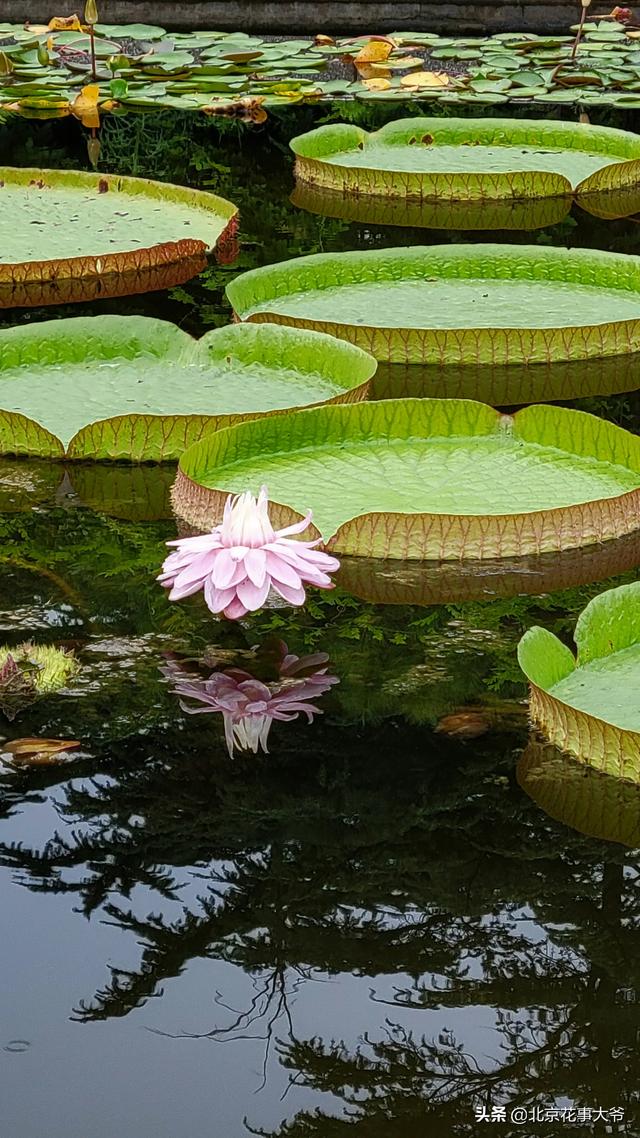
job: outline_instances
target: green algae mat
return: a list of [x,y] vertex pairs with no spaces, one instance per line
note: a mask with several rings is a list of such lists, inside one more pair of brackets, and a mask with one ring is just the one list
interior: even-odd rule
[[527,630],[518,647],[518,661],[530,683],[530,709],[533,722],[552,743],[610,774],[640,778],[640,581],[601,593],[587,605],[578,619],[574,635],[577,656],[549,630],[538,627]]
[[235,326],[214,330],[197,341],[170,323],[147,317],[105,315],[61,320],[21,326],[0,332],[0,453],[53,457],[145,460],[174,460],[205,431],[238,422],[245,418],[325,402],[349,401],[364,398],[376,361],[358,349],[323,335],[272,326]]
[[528,246],[457,245],[383,249],[361,252],[316,254],[248,271],[227,285],[227,294],[239,320],[266,321],[325,331],[363,347],[381,361],[440,363],[531,363],[608,356],[636,351],[640,346],[640,258],[594,251]]
[[373,134],[351,124],[327,124],[292,140],[291,147],[296,156],[295,173],[299,182],[348,194],[464,202],[529,199],[586,195],[636,184],[640,176],[640,139],[632,133],[582,124],[530,120],[413,118],[393,121]]
[[0,306],[57,303],[133,293],[184,282],[205,267],[206,257],[236,224],[237,209],[232,203],[209,193],[143,179],[85,173],[0,167],[0,207],[3,217],[12,219],[3,228],[3,240],[0,249]]
[[312,510],[314,526],[325,544],[337,553],[392,558],[493,558],[575,548],[626,534],[637,528],[640,499],[640,440],[617,426],[586,414],[550,406],[535,406],[508,417],[480,403],[465,400],[405,399],[338,407],[323,407],[239,425],[206,436],[182,455],[172,498],[178,513],[192,524],[205,529],[219,522],[227,495],[267,486],[275,516],[285,525]]

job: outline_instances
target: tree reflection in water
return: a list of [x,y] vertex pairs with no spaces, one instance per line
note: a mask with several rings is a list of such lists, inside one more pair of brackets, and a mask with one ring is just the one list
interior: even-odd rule
[[[255,995],[247,1007],[233,1008],[222,991],[213,996],[219,1013],[203,1037],[217,1041],[251,1037],[265,1040],[263,1080],[273,1046],[292,1083],[343,1101],[346,1114],[300,1113],[283,1125],[278,1135],[340,1135],[349,1128],[367,1135],[473,1134],[475,1104],[565,1101],[633,1107],[638,1095],[640,901],[638,853],[585,836],[550,819],[518,786],[513,762],[526,733],[520,725],[466,743],[394,720],[346,732],[333,718],[314,724],[312,740],[294,725],[283,725],[272,757],[228,760],[219,745],[209,752],[192,721],[155,737],[152,759],[148,739],[129,739],[126,760],[109,779],[65,783],[59,792],[60,822],[73,825],[39,850],[2,847],[2,861],[18,869],[30,888],[77,893],[82,912],[99,914],[133,935],[143,949],[136,969],[111,968],[110,980],[93,998],[80,1001],[73,1015],[84,1023],[125,1015],[140,1006],[197,958],[229,962],[253,978]],[[380,1028],[354,1047],[334,1039],[302,1038],[295,1024],[295,999],[304,983],[346,975],[359,977],[380,1009]],[[469,1044],[448,1026],[448,1012],[493,1009],[499,1046]],[[177,900],[186,866],[200,896],[174,920],[162,914],[162,900]],[[122,901],[138,884],[154,891],[156,913],[145,917]],[[573,799],[603,799],[602,790],[579,769],[571,784]],[[620,813],[613,809],[598,831],[615,840]],[[636,802],[637,788],[630,788],[625,819]],[[625,823],[624,840],[638,832]],[[442,1026],[432,1033],[434,1013]]]

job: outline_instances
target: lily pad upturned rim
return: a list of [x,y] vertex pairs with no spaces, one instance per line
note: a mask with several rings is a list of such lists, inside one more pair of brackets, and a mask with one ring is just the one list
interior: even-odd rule
[[[630,132],[578,123],[517,119],[469,119],[418,117],[396,120],[371,133],[349,123],[326,124],[293,139],[289,145],[296,156],[295,175],[301,183],[342,192],[346,195],[390,197],[441,201],[498,201],[581,196],[636,184],[640,177],[640,139]],[[405,138],[415,143],[427,136],[430,145],[469,145],[470,137],[474,145],[532,145],[599,153],[621,159],[586,177],[574,187],[565,174],[525,169],[519,172],[404,172],[385,169],[371,165],[354,167],[334,160],[341,153],[365,149],[370,141]]]
[[[0,290],[13,286],[54,282],[92,280],[162,268],[169,271],[175,265],[178,271],[181,263],[214,251],[219,241],[233,230],[237,224],[238,208],[231,202],[208,192],[147,179],[95,172],[8,167],[0,167],[0,196],[4,185],[35,186],[34,192],[47,187],[143,196],[155,200],[175,202],[192,208],[211,218],[211,241],[188,238],[159,242],[149,247],[111,254],[106,250],[90,255],[0,263]],[[46,247],[46,232],[42,242]]]
[[576,655],[550,631],[538,626],[530,627],[518,644],[518,661],[529,683],[531,720],[543,736],[560,749],[609,774],[640,780],[640,731],[625,728],[603,717],[577,708],[554,695],[550,689],[583,664],[609,656],[640,641],[640,580],[600,593],[589,602],[578,618],[574,634],[577,651]]
[[[292,440],[304,449],[307,440],[319,437],[343,447],[348,441],[376,437],[411,439],[491,436],[503,428],[528,441],[625,467],[638,475],[638,487],[614,496],[566,506],[545,508],[523,513],[485,515],[420,512],[372,511],[346,519],[333,533],[323,534],[313,525],[309,528],[335,554],[402,559],[487,559],[519,556],[584,547],[640,530],[640,439],[614,424],[586,413],[550,405],[533,405],[508,416],[473,400],[431,399],[401,399],[310,409],[272,419],[257,420],[207,435],[182,454],[172,494],[176,514],[204,532],[220,522],[228,493],[247,490],[246,484],[220,489],[202,484],[202,478],[237,459],[274,453],[292,454]],[[272,516],[278,528],[299,521],[304,515],[284,502],[270,498]]]
[[640,350],[640,318],[605,320],[596,324],[532,328],[506,326],[475,328],[468,325],[450,329],[384,327],[281,314],[276,310],[279,297],[325,287],[391,279],[419,279],[439,273],[442,279],[458,278],[543,280],[596,285],[626,292],[636,290],[640,301],[640,257],[589,249],[483,243],[382,248],[371,250],[313,254],[249,270],[229,283],[225,289],[237,320],[271,322],[324,331],[362,347],[380,361],[428,363],[485,363],[547,362],[624,354]]
[[102,336],[110,344],[136,337],[143,346],[146,338],[151,344],[163,336],[171,350],[188,356],[206,351],[218,358],[233,349],[241,363],[251,362],[253,352],[261,359],[270,353],[277,355],[278,361],[311,374],[322,373],[340,382],[344,389],[329,399],[304,406],[359,401],[367,397],[370,380],[376,369],[375,360],[360,349],[325,335],[270,325],[230,325],[213,329],[198,340],[170,322],[151,317],[109,314],[66,318],[0,329],[0,454],[60,459],[102,459],[151,462],[176,460],[201,434],[258,417],[285,414],[298,410],[299,404],[267,411],[208,414],[190,413],[147,414],[140,412],[97,419],[78,430],[65,449],[63,442],[36,418],[16,411],[2,411],[2,370],[20,367],[20,349],[27,351],[26,369],[29,365],[29,352],[40,351],[42,343],[69,345]]

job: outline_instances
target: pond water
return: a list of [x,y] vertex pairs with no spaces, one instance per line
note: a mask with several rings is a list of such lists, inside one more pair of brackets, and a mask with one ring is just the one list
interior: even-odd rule
[[[67,764],[5,764],[0,772],[0,895],[5,921],[0,1028],[2,1131],[12,1138],[241,1138],[245,1135],[392,1138],[478,1134],[476,1111],[495,1109],[498,1134],[639,1134],[640,930],[640,791],[565,758],[531,737],[515,646],[525,628],[541,623],[569,642],[578,611],[603,588],[637,578],[640,543],[635,537],[596,551],[499,566],[346,563],[335,592],[312,595],[306,609],[269,608],[240,625],[213,621],[199,597],[172,605],[154,579],[176,526],[169,504],[172,468],[0,461],[0,641],[15,646],[29,638],[74,649],[81,667],[67,691],[24,706],[0,724],[5,740],[32,736],[79,741]],[[137,312],[172,319],[195,335],[229,320],[222,287],[236,272],[300,253],[470,239],[460,232],[387,228],[307,215],[290,204],[291,166],[278,132],[216,142],[204,132],[191,149],[167,136],[164,150],[130,140],[126,173],[142,173],[141,144],[158,174],[209,185],[241,207],[243,244],[193,283],[171,292],[82,306],[2,314],[3,323],[93,312]],[[267,756],[228,755],[221,718],[183,713],[166,676],[179,657],[221,661],[259,674],[275,637],[299,655],[327,652],[329,673],[341,681],[319,698],[316,720],[274,724]],[[638,252],[640,227],[629,221],[606,223],[579,213],[538,233],[480,233],[476,239],[588,246]],[[597,393],[576,405],[638,430],[637,392]],[[534,1107],[551,1109],[548,1121],[522,1121]]]

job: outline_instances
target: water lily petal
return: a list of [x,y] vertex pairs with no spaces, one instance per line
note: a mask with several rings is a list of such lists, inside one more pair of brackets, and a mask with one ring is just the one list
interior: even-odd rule
[[312,513],[310,510],[300,522],[294,523],[275,532],[275,535],[277,539],[293,533],[299,533],[304,531],[310,524],[312,517]]
[[190,583],[183,585],[179,585],[172,583],[171,591],[169,593],[169,600],[174,601],[183,599],[198,592],[202,587],[202,582],[200,578]]
[[229,619],[235,620],[240,618],[246,614],[248,610],[237,596],[233,598],[223,611],[225,616]]
[[272,578],[277,581],[290,585],[291,587],[299,589],[301,585],[301,578],[297,568],[292,565],[290,560],[284,560],[277,555],[279,554],[272,552],[267,552],[266,557],[267,569]]
[[[211,580],[217,589],[226,589],[230,586],[234,577],[238,571],[238,562],[231,554],[229,549],[224,548],[218,551],[214,560],[211,566]],[[240,576],[244,575],[241,571]]]
[[284,600],[293,605],[299,606],[304,603],[306,595],[303,587],[295,588],[289,585],[274,580],[272,583],[274,589]]
[[209,576],[204,584],[204,600],[211,612],[216,613],[223,612],[226,608],[236,597],[236,593],[234,588],[224,589],[217,589],[212,580]]
[[267,555],[264,549],[250,549],[244,557],[244,564],[247,576],[254,585],[261,587],[265,581],[267,570]]
[[261,586],[257,586],[247,578],[236,586],[236,591],[237,595],[245,607],[252,612],[262,607],[268,595],[270,588],[270,579],[266,576]]

